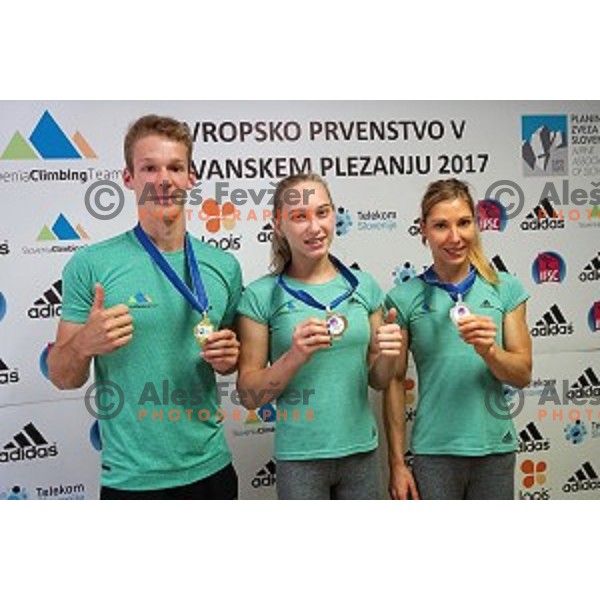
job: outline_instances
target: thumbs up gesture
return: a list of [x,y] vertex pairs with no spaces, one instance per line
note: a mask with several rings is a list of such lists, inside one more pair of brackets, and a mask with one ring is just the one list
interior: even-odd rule
[[377,349],[379,354],[385,356],[399,356],[402,345],[402,338],[400,326],[396,323],[397,315],[397,309],[391,308],[387,314],[383,323],[377,328],[375,338]]
[[77,336],[77,346],[81,354],[88,357],[107,354],[125,345],[131,341],[133,332],[132,318],[126,305],[122,304],[116,305],[110,308],[104,308],[104,288],[98,282],[95,287],[95,294],[87,322]]

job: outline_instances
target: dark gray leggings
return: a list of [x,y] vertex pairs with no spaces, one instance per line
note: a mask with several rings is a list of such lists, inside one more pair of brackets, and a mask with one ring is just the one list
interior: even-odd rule
[[357,454],[339,458],[298,461],[281,460],[277,462],[277,490],[279,499],[288,500],[327,500],[331,499],[346,500],[360,500],[381,499],[380,476],[376,450]]
[[492,499],[503,500],[514,500],[514,483],[515,453],[504,453],[477,457],[472,457],[437,455],[414,455],[413,472],[419,494],[422,499],[440,500],[459,500],[463,499],[486,500]]

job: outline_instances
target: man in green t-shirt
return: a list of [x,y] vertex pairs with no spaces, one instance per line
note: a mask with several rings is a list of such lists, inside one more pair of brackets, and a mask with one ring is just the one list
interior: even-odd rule
[[240,266],[233,256],[204,243],[186,233],[184,201],[195,182],[191,161],[192,141],[188,126],[171,118],[149,115],[136,120],[125,137],[124,185],[135,192],[139,222],[134,229],[76,252],[63,272],[63,309],[55,343],[47,357],[51,381],[61,389],[77,389],[86,383],[93,358],[102,448],[101,499],[237,499],[237,479],[222,427],[215,375],[232,373],[238,367],[239,343],[231,328],[242,287]]

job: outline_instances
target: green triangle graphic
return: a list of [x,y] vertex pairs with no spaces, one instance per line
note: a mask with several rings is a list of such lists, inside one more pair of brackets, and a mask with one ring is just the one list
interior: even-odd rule
[[57,239],[56,237],[48,227],[49,226],[45,225],[44,226],[41,230],[38,236],[37,241],[53,241]]
[[17,131],[13,136],[0,158],[3,160],[10,160],[33,159],[38,160],[38,157],[25,138]]

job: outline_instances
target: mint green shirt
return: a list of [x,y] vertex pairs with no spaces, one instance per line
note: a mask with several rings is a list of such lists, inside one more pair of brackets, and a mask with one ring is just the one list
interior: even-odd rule
[[[369,316],[383,306],[384,294],[371,276],[360,271],[354,271],[360,283],[353,295],[335,308],[335,312],[344,315],[349,323],[343,337],[334,339],[332,347],[317,351],[308,362],[302,366],[276,401],[277,415],[275,442],[275,457],[280,460],[302,460],[341,457],[372,450],[378,446],[378,435],[368,396],[368,351],[370,339]],[[311,317],[325,319],[325,311],[311,307],[293,297],[276,283],[277,277],[268,275],[256,280],[245,290],[238,308],[238,313],[269,327],[269,360],[272,364],[291,347],[292,337],[295,326]],[[324,284],[308,284],[286,277],[286,283],[292,288],[305,290],[326,306],[350,287],[341,274],[334,279]]]
[[[398,324],[409,333],[411,351],[417,368],[419,391],[419,402],[412,432],[411,446],[414,454],[477,456],[515,451],[516,447],[516,435],[512,421],[495,418],[486,407],[486,393],[490,399],[502,398],[502,384],[491,372],[482,358],[477,354],[472,345],[466,343],[460,338],[456,327],[449,317],[449,312],[454,303],[447,292],[416,277],[391,289],[385,302],[388,308],[395,307],[398,311]],[[478,275],[473,286],[463,299],[474,314],[492,317],[498,328],[496,343],[503,346],[502,325],[505,315],[515,309],[530,297],[516,277],[499,272],[500,283],[495,287]]]
[[[109,354],[95,357],[94,366],[96,382],[114,382],[122,389],[125,400],[123,408],[114,418],[99,421],[102,444],[102,485],[128,490],[159,489],[189,484],[209,476],[228,465],[231,457],[217,412],[219,408],[214,371],[199,355],[200,349],[193,335],[193,327],[202,319],[154,264],[133,233],[130,231],[76,252],[64,269],[62,320],[77,323],[86,323],[93,300],[95,282],[104,285],[106,309],[120,303],[128,305],[133,319],[133,339],[129,344]],[[191,237],[194,251],[210,304],[209,317],[218,329],[232,324],[241,291],[241,271],[237,261],[233,256]],[[187,285],[191,284],[185,261],[185,254],[183,250],[162,254]],[[117,397],[105,393],[99,398],[109,406]]]

